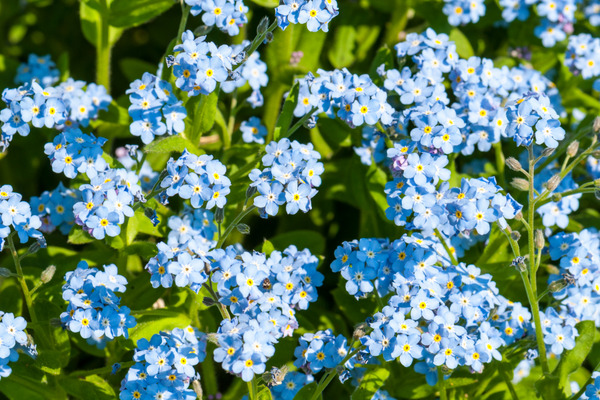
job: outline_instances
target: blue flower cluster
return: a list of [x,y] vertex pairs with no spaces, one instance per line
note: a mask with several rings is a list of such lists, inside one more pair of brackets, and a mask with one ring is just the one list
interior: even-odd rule
[[[584,394],[580,398],[583,400],[600,400],[600,372],[596,371],[592,373],[593,382],[588,385]],[[599,8],[598,13],[600,13],[600,4],[598,8]]]
[[93,134],[84,134],[79,128],[69,128],[56,136],[52,142],[45,145],[44,151],[50,160],[53,172],[58,173],[63,173],[67,178],[74,179],[80,173],[84,173],[91,179],[95,178],[99,172],[102,172],[108,168],[108,164],[102,157],[103,153],[102,146],[106,143],[107,139],[100,137],[96,138]]
[[172,158],[168,161],[166,169],[167,175],[160,183],[161,188],[165,189],[164,196],[171,197],[177,195],[184,199],[189,199],[193,208],[202,208],[206,202],[205,208],[210,209],[214,207],[223,208],[227,201],[226,196],[230,191],[231,182],[226,175],[226,166],[218,160],[213,160],[213,156],[204,154],[204,155],[197,156],[185,150],[181,156],[176,160]]
[[[569,223],[569,214],[575,211],[579,208],[579,200],[583,195],[581,193],[563,197],[556,201],[551,201],[538,207],[536,211],[542,218],[543,225],[548,228],[555,226],[565,229]],[[537,175],[534,186],[538,192],[545,189],[543,184],[547,182],[555,175],[560,172],[560,166],[554,164],[549,165]],[[580,186],[572,178],[571,172],[562,179],[557,187],[551,193],[558,193],[574,189]]]
[[275,352],[274,344],[284,336],[291,336],[298,323],[295,317],[295,310],[306,310],[310,303],[317,300],[317,288],[323,284],[323,275],[317,271],[319,260],[307,250],[299,251],[292,245],[282,252],[273,251],[268,259],[261,253],[238,252],[232,245],[224,250],[216,250],[210,254],[213,283],[217,283],[217,292],[221,303],[228,306],[235,317],[223,320],[217,332],[218,347],[214,353],[214,360],[222,364],[223,369],[239,376],[245,381],[250,381],[255,375],[265,372],[265,363]]
[[[575,74],[579,74],[585,79],[593,78],[600,75],[600,39],[593,37],[589,34],[580,34],[571,36],[568,43],[567,51],[565,55],[565,65]],[[594,87],[598,90],[600,87],[598,81]]]
[[242,133],[242,140],[247,143],[253,143],[264,144],[267,133],[266,127],[262,125],[260,118],[252,116],[248,121],[244,121],[241,123],[240,130]]
[[286,213],[295,214],[300,210],[306,213],[312,208],[311,200],[319,190],[315,189],[321,184],[321,175],[324,170],[323,164],[318,161],[321,156],[310,143],[306,145],[285,138],[277,142],[272,142],[267,145],[265,150],[267,154],[262,157],[262,164],[266,167],[262,170],[255,169],[248,175],[252,181],[251,186],[256,188],[259,194],[254,200],[254,204],[259,210],[261,217],[266,218],[270,215],[275,216],[278,212],[280,206],[286,203]]
[[168,399],[195,400],[198,396],[190,387],[191,382],[200,379],[200,374],[196,372],[195,366],[205,360],[207,339],[205,334],[188,325],[185,329],[176,328],[169,332],[161,332],[152,336],[151,340],[143,339],[138,340],[133,359],[136,363],[128,371],[121,384],[119,399],[124,400],[137,399],[141,400]]
[[138,177],[136,173],[122,169],[108,169],[100,173],[87,184],[79,186],[79,200],[73,207],[73,212],[75,216],[75,223],[81,226],[96,239],[100,240],[106,236],[115,237],[120,233],[120,225],[124,223],[126,217],[130,217],[134,215],[133,205],[136,199],[142,196],[141,188],[138,184]]
[[305,333],[299,340],[299,346],[295,348],[294,355],[296,359],[293,364],[298,368],[302,369],[310,373],[315,374],[325,368],[334,368],[341,363],[348,354],[350,348],[345,337],[342,335],[335,336],[330,328],[326,330],[313,333]]
[[291,24],[306,24],[308,31],[315,32],[321,30],[328,33],[328,23],[339,14],[337,0],[281,0],[279,5],[275,10],[277,20],[280,28],[284,30]]
[[243,0],[185,0],[185,3],[191,7],[191,14],[196,16],[202,13],[202,20],[205,25],[210,27],[214,26],[231,36],[235,36],[239,34],[241,27],[248,22],[247,14],[249,8],[244,4]]
[[10,362],[16,362],[20,356],[16,350],[21,346],[25,347],[28,346],[28,340],[27,335],[24,331],[27,325],[27,323],[25,319],[21,317],[15,317],[13,313],[5,313],[0,310],[0,379],[8,377],[11,374],[12,370],[8,364]]
[[361,146],[353,148],[355,152],[360,158],[362,163],[369,166],[371,165],[373,160],[377,164],[386,159],[386,150],[385,135],[374,127],[370,126],[365,126],[362,130],[362,137]]
[[63,184],[61,182],[53,191],[45,191],[39,196],[33,196],[29,203],[32,210],[32,214],[40,218],[42,224],[39,230],[45,233],[51,233],[57,229],[63,234],[67,235],[73,226],[75,218],[73,212],[73,207],[77,201],[77,195],[73,190],[65,188]]
[[406,368],[416,361],[415,371],[426,374],[429,385],[434,385],[437,379],[436,367],[443,366],[453,370],[460,365],[468,365],[473,371],[481,372],[485,363],[502,359],[499,348],[514,342],[532,329],[530,323],[531,313],[519,303],[509,301],[498,293],[495,283],[488,274],[482,274],[478,267],[461,263],[456,266],[450,266],[446,258],[441,255],[438,242],[413,234],[390,243],[381,239],[364,239],[352,242],[346,242],[335,251],[336,259],[331,266],[334,272],[340,272],[347,281],[346,288],[350,294],[361,295],[371,292],[375,286],[382,297],[389,292],[393,293],[386,306],[367,321],[372,331],[360,339],[366,349],[363,355],[366,363],[370,357],[382,356],[387,361],[398,359]]
[[506,132],[506,136],[511,137],[516,142],[518,146],[529,146],[533,141],[535,134],[535,142],[539,145],[544,145],[550,148],[556,148],[558,145],[558,141],[564,139],[565,133],[558,119],[558,115],[551,105],[548,97],[542,94],[532,93],[507,105],[507,114],[508,126]]
[[594,157],[595,156],[589,156],[586,161],[586,167],[587,171],[592,178],[592,179],[597,180],[595,179],[600,179],[600,161],[599,159]]
[[70,78],[56,87],[48,86],[42,87],[35,80],[16,89],[5,89],[2,94],[2,99],[8,107],[0,111],[0,119],[3,123],[2,128],[2,147],[7,148],[15,132],[26,137],[30,131],[30,124],[37,128],[44,126],[61,130],[83,126],[88,127],[90,120],[97,118],[99,110],[106,109],[112,100],[104,87],[93,83],[87,84],[82,81],[76,81]]
[[151,258],[145,267],[151,275],[151,283],[154,288],[161,286],[165,288],[171,287],[174,281],[178,287],[188,286],[197,293],[208,279],[207,271],[205,269],[205,263],[209,261],[206,257],[210,249],[216,245],[215,237],[217,228],[213,221],[214,217],[212,212],[201,209],[193,210],[186,207],[181,217],[173,216],[169,218],[168,225],[171,230],[168,235],[167,243],[162,242],[157,245],[159,252],[155,257]]
[[394,110],[387,100],[387,93],[376,86],[367,74],[361,75],[352,74],[345,68],[341,70],[335,70],[331,72],[320,69],[318,70],[319,78],[310,73],[298,81],[300,86],[297,105],[294,111],[295,117],[302,117],[310,113],[314,107],[316,111],[309,121],[310,125],[316,123],[316,114],[324,113],[331,118],[338,117],[352,127],[360,126],[364,124],[374,125],[380,122],[385,125],[391,125],[394,121]]
[[396,179],[387,183],[385,190],[389,207],[386,211],[386,216],[396,224],[410,230],[420,230],[426,235],[431,235],[436,228],[449,238],[459,234],[468,235],[475,230],[479,236],[489,233],[492,223],[498,221],[503,229],[506,225],[505,219],[512,219],[523,208],[509,194],[503,195],[494,178],[480,178],[462,179],[461,188],[451,188],[448,182],[444,182],[438,186],[439,181],[449,181],[451,172],[444,168],[448,163],[447,155],[436,156],[426,153],[421,154],[411,152],[408,145],[402,146],[397,144],[394,148],[388,150],[388,157],[392,159],[391,168]]
[[141,137],[142,142],[145,144],[152,142],[156,136],[161,136],[165,134],[173,135],[183,132],[185,128],[184,120],[187,115],[186,109],[173,93],[172,87],[169,82],[159,79],[154,75],[147,72],[141,78],[131,83],[130,88],[126,92],[129,96],[131,104],[128,110],[133,120],[130,126],[130,131],[132,135]]
[[127,145],[124,147],[120,147],[115,150],[115,156],[121,165],[130,172],[135,170],[139,177],[140,185],[143,192],[150,192],[156,183],[159,177],[159,173],[153,170],[149,163],[145,158],[143,153],[139,151],[137,145]]
[[591,25],[596,27],[600,25],[600,1],[596,0],[590,0],[587,5],[584,9],[584,13],[585,17]]
[[30,54],[26,63],[20,64],[17,70],[17,74],[14,79],[14,82],[19,85],[25,84],[35,80],[42,85],[47,86],[51,86],[58,82],[60,77],[60,71],[56,68],[56,64],[51,59],[51,55],[39,56],[35,54]]
[[42,225],[40,218],[32,213],[30,204],[22,200],[22,195],[13,191],[12,185],[2,185],[0,189],[0,251],[4,248],[5,240],[10,233],[11,225],[17,233],[21,243],[26,243],[31,238],[36,239],[45,248],[45,240],[42,234],[39,230]]
[[585,229],[578,233],[569,233],[561,232],[549,237],[549,253],[552,260],[559,262],[559,274],[550,275],[549,282],[553,282],[566,277],[571,284],[565,288],[553,294],[555,298],[560,300],[559,314],[562,319],[572,318],[577,321],[586,320],[592,320],[600,327],[600,310],[597,306],[600,300],[600,235],[596,229]]
[[444,0],[445,4],[442,11],[448,16],[448,21],[452,26],[463,25],[469,23],[477,23],[481,17],[485,16],[486,8],[484,0]]
[[74,271],[67,272],[65,276],[66,283],[63,287],[63,299],[69,302],[67,310],[59,315],[63,326],[71,332],[78,333],[89,342],[101,347],[108,341],[120,336],[128,338],[128,329],[136,326],[136,319],[131,315],[128,307],[119,305],[120,299],[115,293],[126,291],[127,279],[120,275],[117,267],[113,264],[103,266],[104,271],[100,271],[96,268],[89,268],[86,261],[80,261]]
[[[247,97],[246,101],[254,108],[262,106],[264,102],[264,98],[260,90],[261,88],[266,87],[269,79],[267,73],[267,64],[260,59],[260,54],[255,51],[240,64],[237,66],[235,71],[231,73],[230,79],[225,81],[221,85],[221,89],[226,93],[231,93],[235,90],[242,87],[247,84],[252,88],[252,93]],[[241,44],[232,46],[230,53],[235,60],[245,53],[244,49],[251,43],[248,41],[243,41]],[[223,52],[223,56],[229,53],[228,49],[221,45],[218,50]]]

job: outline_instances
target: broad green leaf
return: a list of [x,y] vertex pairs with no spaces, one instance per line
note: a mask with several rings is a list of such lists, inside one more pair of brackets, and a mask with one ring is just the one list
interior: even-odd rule
[[463,58],[467,59],[475,55],[471,44],[467,37],[457,28],[453,28],[449,35],[449,39],[455,42],[456,46],[456,51],[459,56]]
[[[313,396],[317,389],[317,384],[318,383],[314,382],[305,386],[294,396],[293,400],[311,400]],[[322,394],[318,397],[322,399]]]
[[154,141],[144,147],[144,151],[150,153],[161,153],[182,152],[186,149],[190,152],[197,155],[203,154],[203,151],[201,150],[194,144],[189,140],[182,136],[176,135],[172,136],[168,136],[162,139]]
[[265,254],[266,256],[270,256],[270,255],[275,249],[273,244],[269,240],[265,239],[263,243],[261,252]]
[[69,53],[65,51],[59,57],[56,64],[57,68],[60,72],[60,81],[66,81],[70,74]]
[[91,375],[84,378],[67,377],[60,380],[60,383],[67,393],[76,398],[86,400],[115,400],[116,395],[113,389],[104,379],[97,375]]
[[50,376],[46,379],[43,373],[37,368],[33,366],[33,360],[21,354],[20,360],[15,363],[11,363],[12,372],[8,377],[0,379],[0,392],[11,400],[44,400],[48,399],[57,400],[66,400],[67,396],[61,388],[56,386],[54,377]]
[[272,394],[269,388],[265,387],[263,387],[262,390],[259,391],[257,398],[257,400],[271,400],[273,399]]
[[355,61],[355,44],[357,35],[356,28],[350,25],[343,25],[338,27],[335,33],[333,44],[328,53],[328,59],[334,67],[339,69],[350,66]]
[[279,0],[250,0],[254,3],[259,5],[263,7],[274,8],[278,6],[279,4]]
[[138,255],[144,259],[148,259],[155,256],[158,252],[156,244],[151,242],[143,241],[136,241],[127,246],[123,249],[123,253],[129,255]]
[[60,369],[66,367],[70,360],[71,348],[68,332],[59,327],[55,327],[51,325],[50,320],[54,318],[58,318],[63,310],[59,309],[56,305],[48,301],[37,298],[34,305],[39,320],[35,332],[36,341],[38,346],[39,353],[35,363],[41,370],[54,374],[60,374]]
[[130,118],[128,110],[124,107],[118,104],[113,100],[109,105],[107,111],[101,111],[99,115],[99,120],[103,122],[107,122],[112,124],[122,125],[126,126],[126,132],[129,137],[129,132]]
[[124,58],[119,61],[119,65],[122,72],[129,81],[133,81],[142,77],[145,72],[154,73],[157,69],[157,65],[139,59],[133,58]]
[[297,230],[280,234],[273,237],[270,240],[275,248],[282,250],[293,244],[297,246],[299,250],[307,248],[315,255],[322,255],[325,249],[325,238],[318,232],[307,230]]
[[283,107],[276,124],[274,131],[274,140],[277,141],[283,138],[288,137],[287,133],[289,129],[294,116],[293,113],[297,103],[298,99],[299,83],[295,83],[288,95],[284,103]]
[[135,315],[138,324],[133,328],[129,330],[130,338],[135,343],[142,338],[150,339],[153,335],[163,331],[171,330],[175,328],[186,328],[191,322],[190,317],[184,312],[173,310],[160,309],[156,310],[141,311]]
[[200,137],[205,133],[212,129],[216,119],[218,96],[219,98],[218,89],[207,95],[200,95],[193,98],[188,102],[188,110],[192,110],[191,118],[193,122],[192,128],[186,127],[185,134],[192,143],[199,143]]
[[390,375],[390,371],[386,368],[376,368],[378,369],[371,370],[365,373],[365,375],[361,378],[359,386],[356,389],[352,394],[351,399],[354,400],[371,400],[374,395],[384,384]]
[[138,232],[138,219],[136,218],[128,218],[125,223],[125,227],[122,226],[122,229],[125,228],[125,243],[127,246],[131,244],[132,244],[136,237]]
[[139,275],[132,279],[129,279],[127,286],[127,290],[121,295],[121,304],[125,304],[131,309],[135,310],[146,309],[152,306],[163,294],[165,289],[160,287],[155,289],[150,290],[149,282],[150,280],[150,274],[144,270]]
[[345,314],[350,321],[363,321],[368,317],[373,315],[378,307],[377,303],[373,296],[370,296],[364,299],[358,300],[353,296],[348,293],[344,286],[345,284],[345,280],[340,279],[339,287],[331,291],[336,304],[336,309]]
[[105,236],[105,242],[111,247],[118,250],[124,248],[125,244],[121,235],[114,236],[116,237]]
[[545,400],[565,400],[568,398],[559,387],[559,378],[553,375],[549,374],[544,376],[539,380],[535,383],[535,388],[539,396],[540,396]]
[[89,243],[94,241],[95,239],[80,227],[82,226],[74,225],[70,232],[68,236],[68,243],[75,244],[84,244]]
[[561,360],[553,373],[559,378],[559,387],[567,397],[571,394],[570,386],[568,378],[570,374],[574,372],[581,367],[587,356],[591,351],[595,336],[596,328],[593,321],[581,321],[576,325],[579,335],[575,341],[575,346],[573,349],[565,351],[561,356]]
[[137,26],[145,23],[165,12],[176,3],[172,0],[113,0],[110,9],[110,17],[109,21],[110,25],[120,28],[127,28]]
[[[98,32],[101,24],[101,18],[109,18],[108,12],[102,12],[89,6],[95,3],[85,2],[80,2],[80,14],[82,31],[86,39],[95,46],[97,45]],[[110,45],[114,45],[120,37],[124,29],[122,29],[109,26],[108,30],[109,34],[109,41]],[[102,9],[99,6],[98,9]]]

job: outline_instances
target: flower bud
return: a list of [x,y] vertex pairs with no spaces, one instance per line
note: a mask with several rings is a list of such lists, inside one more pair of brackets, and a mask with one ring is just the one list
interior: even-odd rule
[[236,226],[236,227],[239,232],[244,235],[246,235],[250,234],[250,227],[246,224],[241,223]]
[[203,398],[203,392],[200,381],[200,380],[196,380],[198,379],[192,381],[192,388],[196,395],[198,400],[202,400]]
[[5,278],[12,276],[13,274],[9,269],[5,268],[0,268],[0,277]]
[[58,328],[62,327],[62,323],[60,319],[58,318],[51,318],[49,322],[50,322],[50,326],[53,327]]
[[215,333],[208,333],[206,336],[208,341],[219,346],[220,346],[218,338],[220,336]]
[[515,220],[520,221],[524,219],[523,215],[521,211],[519,211],[515,216]]
[[42,242],[38,241],[36,241],[32,244],[31,244],[27,250],[27,255],[34,254],[42,248],[45,247]]
[[595,133],[596,133],[600,132],[600,117],[596,117],[596,118],[593,123],[593,129]]
[[453,370],[444,364],[441,366],[441,370],[444,375],[448,375],[452,373]]
[[550,178],[546,184],[546,187],[548,191],[552,192],[557,188],[561,181],[561,178],[559,174],[555,174]]
[[549,285],[549,288],[550,292],[554,293],[559,292],[568,286],[568,285],[567,281],[563,278],[553,282]]
[[257,192],[257,187],[255,186],[249,186],[247,190],[246,191],[246,200],[248,200],[254,196]]
[[517,257],[512,261],[511,266],[515,267],[516,268],[520,271],[522,272],[526,271],[527,267],[526,268],[525,257]]
[[569,157],[575,157],[578,151],[579,147],[579,141],[573,141],[568,145],[567,150],[566,152]]
[[260,35],[264,34],[267,30],[269,25],[269,18],[270,17],[266,16],[262,18],[257,28],[257,34]]
[[195,36],[205,36],[212,31],[213,27],[213,25],[201,25],[195,29],[194,32]]
[[554,193],[552,196],[552,201],[554,202],[558,202],[562,199],[562,195],[559,193]]
[[596,198],[599,200],[600,200],[600,189],[596,188],[594,193]]
[[274,36],[272,32],[267,32],[265,36],[265,38],[264,43],[267,44],[272,42],[274,38]]
[[555,149],[556,148],[545,148],[542,152],[542,157],[548,157],[554,153]]
[[513,157],[510,157],[506,159],[506,163],[509,168],[514,171],[520,171],[523,169],[521,164],[520,163],[517,159]]
[[216,302],[213,298],[209,297],[203,297],[202,302],[205,306],[209,307],[215,305],[216,303]]
[[543,249],[545,244],[545,239],[542,230],[538,229],[535,232],[534,240],[536,248],[539,249]]
[[41,274],[41,282],[45,284],[51,281],[56,271],[56,266],[52,265],[49,265]]
[[153,309],[162,309],[166,307],[166,304],[163,298],[159,298],[153,303],[152,308]]
[[223,222],[224,218],[224,209],[219,207],[218,207],[215,212],[214,217],[216,223],[219,224]]
[[204,265],[204,272],[208,275],[210,274],[211,270],[211,264],[207,262],[205,262]]
[[368,330],[370,329],[369,325],[365,322],[359,323],[361,324],[356,325],[353,334],[353,340],[358,340],[366,335]]
[[519,241],[520,237],[521,239],[521,234],[517,231],[512,231],[510,234],[512,239],[515,241]]
[[529,183],[526,179],[520,178],[513,178],[510,185],[517,189],[523,191],[528,191],[529,189]]

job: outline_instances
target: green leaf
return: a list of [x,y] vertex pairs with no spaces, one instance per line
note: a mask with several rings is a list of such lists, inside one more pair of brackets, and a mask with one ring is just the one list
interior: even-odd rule
[[566,351],[561,355],[561,359],[554,372],[553,373],[559,378],[559,386],[567,396],[571,395],[569,380],[568,381],[569,375],[581,367],[591,350],[593,345],[596,331],[595,325],[593,321],[581,321],[576,326],[579,335],[576,339],[574,348]]
[[134,58],[124,58],[119,61],[119,65],[121,70],[124,75],[129,81],[133,81],[142,77],[145,72],[153,72],[157,70],[157,65],[141,60]]
[[202,135],[212,129],[216,119],[218,96],[218,89],[207,95],[200,95],[195,97],[190,100],[188,110],[192,110],[193,114],[191,117],[193,122],[192,129],[187,131],[187,136],[192,143],[199,143],[199,140]]
[[68,238],[68,243],[75,244],[84,244],[92,242],[95,240],[93,237],[86,232],[82,230],[81,226],[74,225],[69,233]]
[[272,394],[269,388],[265,387],[263,387],[263,389],[259,391],[257,398],[259,400],[271,400],[273,399]]
[[[294,396],[293,400],[311,400],[313,395],[316,392],[317,388],[317,384],[318,383],[314,382],[305,386]],[[322,394],[318,397],[322,399]]]
[[350,25],[343,25],[338,27],[335,33],[333,45],[328,53],[328,59],[334,67],[339,69],[350,66],[355,60],[354,50],[357,33],[356,32],[356,28]]
[[553,375],[547,374],[549,375],[544,376],[539,380],[535,382],[535,388],[538,394],[545,400],[565,400],[568,398],[564,394],[559,387],[559,378]]
[[160,140],[156,140],[144,147],[144,151],[150,153],[161,153],[182,152],[186,149],[190,152],[197,155],[205,153],[189,140],[184,137],[177,135],[174,136],[168,136]]
[[456,46],[456,51],[459,56],[463,58],[467,59],[474,56],[474,51],[468,38],[457,28],[453,28],[449,35],[449,39],[455,42]]
[[142,338],[150,339],[155,334],[161,331],[171,330],[175,328],[183,328],[188,326],[191,322],[190,317],[184,312],[173,310],[159,309],[157,310],[153,310],[143,311],[136,314],[137,324],[135,327],[129,330],[131,340],[135,343]]
[[[82,1],[80,4],[80,14],[82,31],[86,39],[95,46],[97,45],[97,37],[100,23],[102,18],[108,18],[108,14],[107,10],[101,11],[101,8],[97,2],[89,2]],[[111,46],[115,44],[121,36],[123,29],[113,27],[109,26],[109,43]],[[94,7],[91,5],[97,5]]]
[[262,246],[262,250],[261,250],[266,256],[270,256],[270,255],[275,249],[273,244],[269,240],[265,239]]
[[250,0],[254,3],[259,5],[263,7],[272,8],[274,8],[278,6],[279,4],[279,0]]
[[67,393],[76,398],[87,400],[113,400],[116,398],[116,394],[112,388],[104,379],[97,375],[91,375],[81,379],[68,377],[61,380],[60,383],[63,388],[67,391]]
[[377,391],[382,387],[389,376],[391,372],[386,368],[376,368],[378,369],[371,370],[365,373],[365,375],[361,378],[359,386],[356,389],[352,394],[351,399],[354,400],[370,400]]
[[120,28],[127,28],[137,26],[145,23],[165,12],[176,3],[172,0],[113,0],[110,9],[110,17],[109,21],[110,25]]
[[136,237],[138,232],[138,221],[136,217],[135,219],[135,214],[133,218],[128,218],[125,224],[125,231],[126,229],[125,238],[125,243],[127,246],[131,244],[132,244]]
[[286,232],[271,238],[270,240],[275,248],[282,250],[293,244],[297,246],[300,249],[308,248],[313,254],[318,255],[323,254],[325,249],[325,238],[318,232],[307,230],[295,230],[297,231]]
[[103,122],[107,122],[112,124],[123,125],[127,126],[126,132],[127,131],[128,136],[129,134],[130,117],[127,108],[124,107],[118,104],[113,100],[109,105],[107,111],[101,111],[99,115],[99,120]]
[[300,83],[296,82],[290,91],[285,101],[280,115],[275,126],[274,133],[274,140],[277,141],[283,138],[288,137],[287,133],[289,129],[294,116],[293,113],[297,103],[298,99],[299,88],[299,84]]
[[69,337],[66,331],[59,327],[51,326],[50,319],[59,316],[62,310],[56,305],[48,301],[37,298],[34,304],[35,311],[40,318],[38,325],[35,330],[35,335],[37,342],[39,353],[35,363],[43,371],[56,375],[60,374],[60,369],[66,367],[70,360],[71,348]]
[[376,54],[372,62],[369,70],[369,74],[372,79],[376,81],[379,80],[378,84],[384,84],[382,79],[377,72],[380,65],[384,64],[386,70],[394,68],[395,64],[395,56],[393,52],[386,46],[379,49]]

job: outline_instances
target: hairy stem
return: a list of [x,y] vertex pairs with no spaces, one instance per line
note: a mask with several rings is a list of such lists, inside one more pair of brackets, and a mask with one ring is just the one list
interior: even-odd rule
[[32,322],[37,323],[38,319],[34,308],[33,307],[33,300],[25,279],[21,265],[19,256],[13,241],[13,234],[10,234],[6,239],[7,244],[11,254],[16,269],[18,282],[19,281]]

